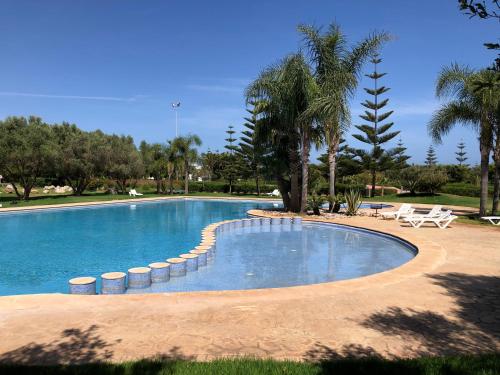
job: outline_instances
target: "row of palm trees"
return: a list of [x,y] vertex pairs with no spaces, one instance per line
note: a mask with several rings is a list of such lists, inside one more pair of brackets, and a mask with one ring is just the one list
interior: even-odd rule
[[268,167],[272,170],[282,196],[285,208],[294,212],[305,212],[308,193],[308,169],[311,146],[327,145],[329,169],[329,194],[335,196],[335,178],[338,152],[341,138],[350,125],[351,118],[349,102],[356,90],[364,62],[376,52],[390,37],[385,33],[377,33],[371,34],[353,47],[349,47],[346,37],[338,25],[332,24],[325,32],[315,27],[302,25],[297,28],[303,37],[305,53],[299,52],[288,55],[276,64],[266,68],[246,90],[247,103],[256,103],[256,109],[260,116],[255,135],[261,143],[268,146]]
[[173,185],[174,175],[184,174],[184,190],[185,194],[189,194],[189,175],[191,166],[198,158],[197,147],[202,144],[201,139],[196,135],[191,134],[184,136],[180,136],[166,142],[166,144],[149,144],[143,141],[139,147],[146,170],[149,175],[154,177],[157,182],[157,193],[162,192],[163,177],[166,176],[168,181],[168,189],[171,195],[173,192]]
[[438,98],[449,99],[434,114],[428,126],[429,133],[436,142],[441,142],[443,135],[447,134],[455,125],[460,124],[472,127],[478,133],[480,157],[481,182],[480,207],[480,216],[484,216],[487,212],[488,186],[488,177],[490,158],[492,154],[495,165],[494,172],[494,184],[492,214],[496,214],[498,209],[500,190],[500,71],[490,69],[474,70],[468,67],[452,64],[441,71],[438,78],[436,88],[436,94]]

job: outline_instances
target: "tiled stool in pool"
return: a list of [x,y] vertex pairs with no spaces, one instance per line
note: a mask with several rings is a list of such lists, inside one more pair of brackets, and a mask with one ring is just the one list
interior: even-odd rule
[[194,250],[203,250],[207,252],[207,259],[212,259],[214,255],[214,250],[213,246],[207,245],[197,245]]
[[190,251],[191,254],[195,254],[198,255],[198,267],[203,267],[207,265],[207,263],[208,251],[206,250],[195,249]]
[[154,262],[156,263],[152,263],[148,266],[151,268],[151,279],[152,283],[156,283],[167,282],[170,280],[170,263],[164,262]]
[[108,272],[110,273],[105,273],[101,275],[101,294],[121,294],[125,293],[126,285],[125,286],[126,274],[123,272]]
[[96,295],[96,278],[92,277],[77,277],[69,280],[69,284],[70,294],[87,295]]
[[170,276],[173,277],[178,277],[185,276],[187,271],[186,266],[186,259],[180,258],[168,258],[166,262],[170,263]]
[[186,259],[186,268],[187,272],[191,272],[199,270],[198,269],[198,255],[196,254],[189,253],[185,254],[181,254],[179,258]]
[[148,288],[151,284],[151,269],[148,267],[136,267],[128,270],[128,288],[138,289],[141,288]]

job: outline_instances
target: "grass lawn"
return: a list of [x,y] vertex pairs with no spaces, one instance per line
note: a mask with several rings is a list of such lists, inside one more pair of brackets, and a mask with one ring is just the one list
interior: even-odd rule
[[[431,204],[452,205],[479,208],[479,198],[446,194],[439,194],[431,196],[427,195],[422,195],[412,196],[404,194],[402,195],[393,195],[377,196],[373,198],[366,198],[363,200],[370,201],[397,202],[400,203]],[[488,206],[491,206],[491,198],[488,203]]]
[[[53,195],[34,195],[27,201],[17,200],[14,194],[8,194],[2,193],[0,196],[0,203],[4,208],[13,207],[23,207],[39,205],[51,205],[102,201],[132,199],[128,194],[124,195],[113,195],[101,193],[87,193],[82,196],[77,196],[61,194]],[[257,195],[243,195],[220,193],[192,193],[188,196],[221,197],[257,198]],[[150,193],[146,192],[141,198],[149,198],[168,197],[169,195]],[[269,196],[261,195],[260,198],[270,198]]]
[[161,360],[147,360],[117,364],[98,364],[92,365],[35,367],[21,366],[0,366],[0,371],[3,375],[44,374],[51,374],[96,375],[103,374],[130,375],[134,374],[197,375],[213,374],[222,375],[242,374],[257,375],[289,375],[358,374],[375,375],[379,374],[418,375],[489,375],[500,374],[500,354],[489,354],[488,355],[470,356],[424,358],[409,360],[398,360],[392,361],[375,358],[369,359],[352,359],[330,360],[318,363],[304,363],[285,361],[243,359],[231,360],[218,360],[210,362],[173,361]]

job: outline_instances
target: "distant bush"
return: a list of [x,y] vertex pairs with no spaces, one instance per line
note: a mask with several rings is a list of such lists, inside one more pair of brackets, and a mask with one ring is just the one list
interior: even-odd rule
[[[189,187],[190,192],[210,192],[229,193],[229,184],[224,181],[207,181],[203,182],[190,182]],[[253,194],[257,192],[257,190],[255,182],[243,181],[233,184],[233,193],[238,194]],[[263,184],[259,186],[262,194],[271,192],[277,188],[276,185],[270,184]]]
[[419,191],[433,194],[437,192],[440,188],[448,182],[448,177],[446,173],[443,169],[434,167],[431,168],[427,167],[422,168],[422,169],[418,186]]
[[421,192],[434,194],[444,185],[448,182],[448,177],[444,169],[437,167],[411,166],[400,171],[399,181],[405,190],[409,190],[411,194],[415,194],[417,191]]
[[[480,197],[480,188],[478,185],[465,183],[449,183],[441,187],[439,191],[443,193],[463,196]],[[490,185],[489,190],[489,194],[493,194],[493,189]]]
[[[335,188],[335,190],[337,194],[339,193],[344,194],[347,192],[351,190],[355,190],[359,191],[363,194],[364,194],[366,190],[366,186],[362,184],[352,184],[336,183]],[[329,195],[329,184],[327,183],[321,183],[318,188],[317,193],[323,195]]]

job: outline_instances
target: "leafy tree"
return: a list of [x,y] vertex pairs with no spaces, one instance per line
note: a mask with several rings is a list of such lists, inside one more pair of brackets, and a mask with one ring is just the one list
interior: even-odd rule
[[163,180],[167,172],[167,166],[166,149],[165,145],[157,143],[149,144],[145,141],[142,141],[139,148],[141,154],[145,169],[145,171],[149,176],[154,178],[156,182],[156,193],[159,194],[164,191]]
[[109,177],[115,181],[119,192],[125,195],[129,180],[137,179],[143,176],[144,172],[144,166],[140,155],[133,141],[133,138],[129,136],[124,136],[112,135],[107,137],[107,142],[108,164],[106,170]]
[[417,190],[420,182],[421,167],[415,166],[411,166],[401,170],[398,175],[400,184],[405,190],[409,190],[411,195],[416,195]]
[[[469,68],[454,64],[449,67],[445,67],[439,75],[436,90],[437,98],[449,98],[448,102],[442,105],[433,115],[428,125],[429,132],[436,142],[441,142],[442,136],[448,133],[454,125],[459,124],[470,125],[474,130],[479,130],[479,143],[481,159],[481,177],[480,216],[486,215],[486,207],[488,195],[488,180],[489,158],[492,150],[495,122],[498,117],[498,104],[496,98],[493,81],[497,79],[497,73],[490,70],[473,71]],[[492,84],[478,88],[474,85],[479,79]]]
[[[259,101],[259,109],[262,113],[257,132],[259,141],[266,145],[269,150],[266,163],[271,169],[276,180],[286,209],[294,212],[298,212],[305,208],[306,202],[301,203],[301,198],[304,194],[299,183],[302,165],[302,175],[308,167],[308,163],[300,162],[308,158],[309,137],[305,134],[311,134],[310,129],[305,129],[313,124],[301,116],[307,108],[310,95],[309,89],[313,82],[308,68],[301,54],[293,54],[288,56],[279,63],[262,72],[258,78],[247,88],[247,103]],[[307,173],[302,184],[302,189],[307,189]],[[300,152],[301,146],[307,149]]]
[[431,145],[430,145],[427,151],[425,162],[425,165],[429,167],[435,166],[437,163],[437,158],[436,153],[433,146]]
[[215,179],[220,178],[221,175],[222,163],[223,165],[221,153],[217,152],[213,152],[209,150],[205,153],[201,154],[201,160],[202,166],[208,175],[208,180],[211,181],[215,178]]
[[395,150],[386,150],[381,147],[386,143],[398,135],[399,131],[389,132],[395,123],[391,122],[380,124],[392,115],[393,111],[379,113],[389,102],[388,98],[379,101],[379,96],[389,91],[389,87],[379,86],[378,80],[387,74],[385,73],[380,73],[376,70],[378,65],[382,60],[375,53],[371,61],[374,65],[374,72],[365,76],[373,80],[374,84],[374,89],[367,88],[363,89],[370,95],[373,96],[373,101],[366,100],[361,104],[367,109],[360,117],[370,124],[356,125],[356,128],[365,134],[354,134],[353,137],[362,142],[372,146],[371,151],[359,150],[355,150],[355,153],[364,167],[371,172],[371,196],[375,196],[376,177],[378,172],[384,171],[388,169],[392,166]]
[[104,134],[100,131],[90,132],[86,132],[79,129],[75,124],[63,123],[60,125],[54,125],[52,128],[57,146],[55,148],[57,155],[57,160],[54,164],[55,168],[54,174],[65,180],[68,185],[71,186],[75,195],[81,195],[93,179],[98,176],[102,175],[106,157],[104,150],[106,141]]
[[189,175],[191,164],[197,159],[198,155],[196,147],[202,145],[201,139],[197,135],[189,134],[190,135],[176,137],[172,142],[172,146],[179,158],[183,161],[184,177],[184,190],[185,194],[189,194]]
[[465,145],[463,141],[461,141],[457,146],[457,152],[455,152],[456,156],[456,160],[458,161],[458,164],[459,166],[468,165],[464,163],[466,162],[464,161],[468,160],[467,153],[465,149],[466,146]]
[[335,24],[331,24],[326,32],[322,33],[321,29],[310,26],[301,25],[298,29],[304,37],[304,42],[309,53],[310,60],[317,85],[315,98],[308,107],[306,115],[320,124],[324,133],[327,146],[329,170],[329,190],[330,196],[335,196],[335,185],[337,165],[337,158],[341,136],[350,127],[350,115],[349,100],[354,95],[359,79],[360,72],[363,64],[382,44],[389,39],[389,35],[384,33],[373,34],[361,41],[352,48],[349,47],[346,37],[342,32],[339,26]]
[[[25,200],[29,199],[30,194],[38,179],[48,174],[51,170],[57,157],[53,131],[48,125],[43,122],[41,118],[31,116],[27,119],[23,117],[8,117],[4,121],[0,121],[0,167],[4,173],[4,178],[12,184],[17,196]],[[23,188],[22,192],[18,189],[17,183]]]

